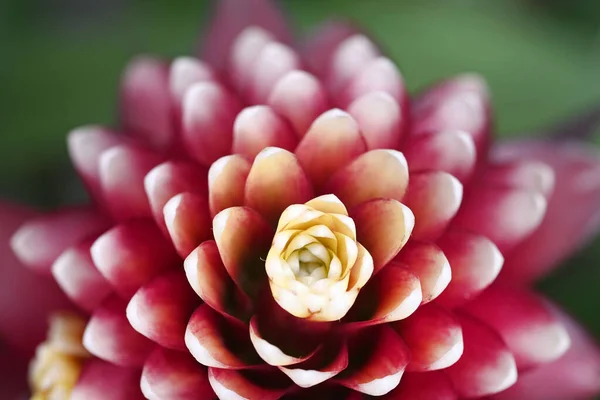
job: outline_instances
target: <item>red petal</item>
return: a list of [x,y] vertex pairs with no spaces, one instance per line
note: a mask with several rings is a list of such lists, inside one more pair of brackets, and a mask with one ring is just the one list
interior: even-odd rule
[[435,172],[425,172],[411,175],[409,186],[404,202],[411,210],[414,214],[415,220],[415,226],[412,233],[414,238],[420,240],[436,240],[444,231],[461,206],[463,191],[462,185],[457,179],[445,172],[437,171]]
[[455,364],[463,353],[464,348],[461,325],[457,319],[449,312],[434,304],[430,304],[420,308],[407,319],[394,323],[393,326],[401,336],[411,352],[411,361],[406,370],[419,372],[443,369]]
[[102,359],[118,365],[129,366],[141,366],[154,347],[154,343],[138,333],[131,326],[126,317],[126,301],[113,296],[106,300],[94,313],[89,321],[83,336],[83,344],[90,353]]
[[447,287],[436,301],[446,306],[453,307],[463,304],[491,284],[496,278],[502,267],[503,261],[502,255],[494,244],[489,240],[482,236],[466,232],[456,231],[450,231],[439,240],[438,244],[450,262],[452,273],[452,279]]
[[241,154],[252,159],[263,149],[271,146],[293,151],[297,143],[295,135],[286,121],[276,113],[269,106],[259,105],[246,108],[239,113],[235,120],[234,127],[233,152]]
[[182,193],[177,195],[167,202],[164,208],[164,217],[168,232],[178,252],[182,257],[186,257],[194,248],[205,240],[210,239],[212,235],[211,224],[208,202],[205,198],[191,193]]
[[272,231],[268,224],[258,213],[247,207],[232,207],[217,214],[213,220],[213,231],[216,243],[225,267],[230,276],[239,287],[252,298],[267,282],[267,278],[264,263],[273,235]]
[[563,355],[568,349],[570,345],[570,339],[565,327],[557,319],[543,299],[530,292],[519,289],[510,289],[496,286],[492,286],[486,290],[473,301],[466,306],[466,312],[480,319],[492,327],[500,334],[517,361],[517,366],[521,369],[552,361]]
[[337,109],[326,112],[316,119],[296,149],[296,154],[301,164],[313,183],[317,188],[323,185],[330,176],[336,171],[347,164],[367,149],[355,120],[349,114]]
[[230,153],[232,144],[232,134],[234,119],[240,108],[237,99],[220,85],[214,82],[200,82],[191,86],[186,93],[183,103],[183,140],[189,155],[202,164],[208,166],[219,158]]
[[223,263],[215,242],[213,241],[205,241],[189,255],[184,262],[184,266],[187,278],[190,285],[202,300],[215,310],[226,316],[232,316],[241,320],[246,320],[251,306],[250,300],[235,284],[227,272]]
[[172,247],[163,236],[154,223],[149,220],[135,220],[119,225],[106,232],[95,241],[91,248],[92,259],[99,270],[108,281],[122,294],[127,297],[133,295],[137,289],[159,273],[174,266],[178,262],[178,258]]
[[198,362],[206,366],[227,369],[243,369],[261,363],[251,344],[247,333],[247,328],[244,324],[227,320],[213,310],[208,305],[204,304],[197,308],[190,318],[185,334],[185,344],[190,352]]
[[178,270],[159,276],[140,288],[130,301],[127,307],[127,317],[132,327],[141,334],[164,347],[179,350],[185,350],[184,336],[188,320],[200,301],[189,285],[183,272]]
[[294,154],[282,149],[274,147],[269,147],[261,151],[255,159],[246,182],[245,195],[245,204],[261,214],[265,219],[275,225],[282,213],[289,205],[305,203],[313,197],[312,187]]
[[350,352],[350,368],[343,372],[338,381],[345,386],[365,394],[375,396],[382,396],[397,387],[401,379],[410,357],[408,349],[400,337],[388,325],[381,325],[373,329],[369,329],[362,332],[351,341]]
[[334,52],[341,42],[355,33],[357,31],[347,24],[339,21],[330,21],[320,26],[318,30],[311,35],[310,39],[305,43],[304,58],[311,68],[320,75],[326,74],[328,69]]
[[210,211],[213,216],[227,208],[236,206],[240,206],[244,204],[244,194],[247,177],[251,167],[250,163],[241,156],[237,155],[230,155],[222,158],[213,163],[210,168],[208,176],[209,188],[209,197]]
[[356,208],[351,213],[351,217],[355,220],[357,228],[357,239],[368,251],[373,258],[374,262],[374,274],[395,257],[408,240],[414,225],[414,218],[412,212],[408,208],[398,201],[391,199],[376,199],[362,204]]
[[144,188],[144,176],[161,161],[161,157],[152,152],[131,146],[122,145],[113,147],[103,152],[100,158],[100,178],[105,201],[112,215],[119,220],[126,220],[130,218],[150,216],[151,212],[147,197]]
[[386,396],[386,399],[393,400],[458,400],[458,397],[454,390],[450,381],[442,372],[428,372],[424,373],[406,373],[403,377],[400,385]]
[[477,320],[470,317],[458,316],[463,330],[464,349],[463,356],[453,365],[445,370],[459,395],[466,398],[484,396],[497,393],[513,385],[517,380],[517,370],[516,363],[512,355],[498,334],[490,328]]
[[216,397],[208,381],[208,373],[207,368],[197,363],[188,353],[169,350],[162,348],[157,348],[148,358],[143,368],[140,387],[145,397],[150,400],[160,400],[164,399],[175,400],[215,399]]
[[411,239],[394,260],[400,263],[418,276],[420,282],[423,295],[423,303],[429,302],[438,296],[446,289],[452,278],[452,271],[448,260],[440,248],[431,243],[421,243]]
[[95,209],[91,207],[79,207],[65,209],[29,220],[22,225],[14,234],[11,239],[11,247],[15,254],[22,263],[43,273],[49,273],[52,265],[56,258],[68,248],[87,238],[91,237],[105,230],[109,225],[109,220]]
[[79,306],[88,311],[94,310],[108,295],[112,290],[110,285],[97,269],[92,260],[90,252],[91,241],[86,241],[68,249],[57,258],[52,267],[52,273],[56,281],[64,292],[73,301]]
[[121,84],[121,102],[120,106],[122,123],[126,131],[157,150],[166,150],[171,143],[175,134],[172,123],[171,114],[171,99],[169,91],[168,74],[168,66],[160,60],[148,57],[139,57],[130,62],[124,73]]
[[317,117],[328,109],[328,104],[327,95],[319,80],[308,73],[300,70],[296,70],[287,73],[278,80],[269,96],[267,103],[279,114],[289,120],[297,136],[302,137],[306,134],[311,124]]
[[401,201],[408,185],[409,177],[406,160],[400,152],[393,150],[372,150],[361,155],[345,167],[335,173],[326,186],[325,191],[337,195],[347,208],[351,208],[363,202],[379,198],[395,199]]
[[139,383],[140,379],[140,369],[120,367],[100,360],[95,359],[90,361],[85,365],[77,383],[71,394],[70,400],[104,400],[108,398],[112,400],[142,400],[144,397],[141,392]]
[[378,91],[366,94],[358,98],[348,106],[348,111],[356,120],[364,136],[368,149],[388,148],[393,149],[398,148],[404,128],[405,122],[401,107],[394,98],[387,93]]
[[[262,383],[254,383],[239,371],[215,368],[209,368],[209,381],[214,391],[221,400],[255,399],[268,400],[276,400],[280,398],[286,393],[287,389],[276,388],[272,388]],[[268,378],[264,378],[266,384],[272,384],[273,382],[268,380]]]
[[477,155],[474,143],[472,138],[468,133],[460,131],[440,131],[433,133],[410,137],[403,150],[409,165],[411,173],[427,171],[444,171],[454,176],[462,182],[466,182],[471,176],[474,170]]

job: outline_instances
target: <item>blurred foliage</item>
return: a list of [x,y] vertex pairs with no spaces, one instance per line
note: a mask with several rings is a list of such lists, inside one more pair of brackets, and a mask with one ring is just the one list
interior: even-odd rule
[[[133,54],[149,52],[168,57],[190,52],[208,15],[208,2],[200,0],[159,1],[91,0],[6,0],[0,4],[0,46],[3,54],[0,66],[0,108],[2,127],[0,138],[0,195],[46,207],[79,198],[80,189],[68,164],[64,134],[74,127],[92,123],[112,124],[116,119],[115,100],[120,71]],[[374,37],[399,65],[411,90],[415,91],[439,78],[466,71],[477,71],[488,79],[493,95],[498,133],[505,138],[537,131],[600,100],[599,57],[600,40],[597,29],[600,18],[599,2],[592,0],[577,0],[572,2],[532,0],[412,0],[281,0],[282,5],[300,31],[306,31],[329,17],[346,18],[355,21]],[[597,285],[600,280],[600,242],[596,241],[557,275],[542,284],[543,289],[583,320],[600,336],[600,317],[597,312],[600,296]]]

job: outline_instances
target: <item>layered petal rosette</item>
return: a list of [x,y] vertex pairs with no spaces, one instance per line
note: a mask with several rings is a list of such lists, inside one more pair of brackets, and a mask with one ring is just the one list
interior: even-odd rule
[[[13,238],[13,248],[24,264],[53,275],[68,296],[91,315],[82,339],[85,349],[106,364],[92,373],[82,374],[73,393],[87,381],[89,399],[115,376],[101,371],[111,365],[141,371],[139,389],[147,399],[239,399],[320,398],[461,399],[493,396],[515,399],[578,399],[600,392],[600,350],[551,304],[525,285],[552,268],[598,229],[600,193],[600,157],[576,144],[540,143],[492,145],[491,110],[487,86],[480,77],[469,74],[444,81],[409,100],[400,72],[368,37],[343,24],[328,24],[299,50],[291,46],[278,12],[262,0],[243,2],[223,1],[209,35],[204,61],[185,56],[169,63],[153,58],[137,58],[125,71],[121,95],[121,125],[116,131],[93,126],[76,129],[69,137],[70,155],[95,204],[61,211],[26,223]],[[553,392],[538,386],[539,381],[558,377],[564,378]],[[576,377],[567,371],[583,367],[591,373]],[[554,235],[564,230],[567,239]]]

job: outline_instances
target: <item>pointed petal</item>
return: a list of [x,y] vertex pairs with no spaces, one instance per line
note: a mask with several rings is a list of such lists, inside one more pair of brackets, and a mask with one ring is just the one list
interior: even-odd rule
[[19,260],[25,265],[43,273],[49,273],[53,263],[59,255],[68,248],[87,238],[92,237],[104,231],[109,225],[109,220],[97,210],[91,207],[77,207],[64,209],[53,213],[34,218],[26,222],[15,232],[10,241],[12,249]]
[[492,286],[479,295],[476,300],[466,305],[466,312],[486,323],[497,331],[503,339],[514,356],[520,370],[554,361],[564,354],[569,348],[571,342],[566,328],[555,316],[544,300],[533,293],[520,289],[511,289],[500,286]]
[[439,247],[431,243],[420,242],[411,239],[394,260],[394,262],[398,262],[418,276],[421,286],[424,304],[434,299],[444,291],[452,279],[452,270],[447,258]]
[[400,106],[395,99],[385,92],[377,91],[363,95],[348,105],[348,113],[355,118],[364,136],[368,149],[388,148],[395,149],[399,147],[401,137],[404,131],[406,123]]
[[446,172],[455,177],[460,181],[464,183],[471,177],[474,171],[477,155],[475,145],[472,138],[468,133],[461,131],[439,131],[433,133],[410,137],[403,149],[403,151],[410,166],[411,173],[429,171],[441,171]]
[[232,207],[221,212],[213,218],[213,233],[224,265],[228,273],[237,285],[252,298],[267,281],[266,273],[263,260],[265,260],[273,235],[272,230],[264,219],[255,211],[246,207]]
[[374,261],[375,273],[388,263],[392,259],[397,255],[409,238],[414,226],[414,217],[410,209],[396,200],[390,199],[376,199],[362,204],[351,212],[351,217],[355,220],[357,228],[357,240],[368,250]]
[[185,258],[198,245],[204,241],[211,238],[212,230],[211,232],[212,222],[210,216],[208,202],[205,198],[191,193],[182,193],[175,196],[167,202],[164,208],[164,217],[166,226],[171,239],[180,256]]
[[102,400],[109,398],[112,400],[141,400],[145,397],[141,394],[139,382],[140,378],[140,369],[122,367],[96,359],[93,359],[86,364],[83,369],[80,377],[70,397],[71,400]]
[[175,134],[172,123],[171,114],[171,100],[168,81],[168,66],[161,60],[149,57],[138,57],[131,61],[124,72],[121,83],[120,106],[122,124],[126,132],[141,140],[140,141],[149,145],[158,151],[165,151],[170,146]]
[[345,167],[336,172],[326,185],[326,192],[336,194],[349,209],[361,203],[378,198],[387,198],[401,201],[407,188],[409,179],[408,166],[402,153],[394,150],[373,150],[365,153],[357,158]]
[[311,357],[307,361],[294,365],[286,367],[280,367],[280,370],[286,374],[295,384],[303,388],[315,386],[332,378],[344,370],[348,364],[348,350],[345,342],[336,341],[331,343],[326,343]]
[[352,339],[350,346],[350,367],[337,379],[340,384],[362,393],[373,396],[381,396],[388,393],[398,386],[410,357],[408,349],[400,337],[388,325],[381,325],[377,327],[365,330]]
[[450,231],[443,236],[438,243],[450,263],[452,271],[452,279],[447,287],[436,301],[447,307],[455,307],[465,303],[483,290],[495,280],[501,270],[504,259],[496,246],[487,238],[472,233],[457,231]]
[[449,379],[441,372],[434,371],[434,372],[405,373],[403,377],[400,385],[386,396],[386,399],[393,400],[458,400],[458,396],[455,392]]
[[100,179],[105,201],[113,217],[119,220],[126,220],[130,218],[143,217],[151,215],[148,199],[144,190],[144,176],[162,160],[158,154],[137,147],[121,145],[113,147],[103,152],[100,158]]
[[127,301],[114,296],[107,299],[94,313],[88,323],[83,336],[83,344],[90,353],[102,359],[118,365],[127,366],[141,366],[154,347],[154,343],[138,333],[130,325],[126,317]]
[[422,300],[421,287],[417,276],[402,266],[390,264],[370,280],[360,293],[353,307],[350,311],[346,322],[351,329],[401,320],[408,317],[417,310]]
[[147,359],[142,372],[141,381],[141,389],[145,397],[150,400],[160,400],[165,399],[176,400],[215,399],[216,397],[208,381],[208,373],[207,368],[197,363],[187,352],[180,352],[157,347]]
[[92,311],[111,293],[112,289],[110,285],[97,269],[92,260],[90,252],[91,241],[85,241],[68,249],[60,255],[52,265],[52,274],[59,285],[64,292],[74,302],[80,307],[88,311]]
[[91,255],[95,265],[105,278],[124,296],[131,296],[141,286],[159,273],[174,266],[177,262],[178,258],[172,247],[163,236],[154,223],[149,220],[133,220],[127,223],[119,225],[106,232],[95,241],[91,248]]
[[329,108],[328,105],[327,95],[319,80],[312,75],[304,71],[296,70],[289,72],[278,80],[270,94],[267,103],[280,115],[284,117],[289,121],[298,137],[303,137],[307,132],[310,126],[315,119]]
[[177,350],[185,350],[184,335],[188,321],[195,308],[199,305],[200,301],[189,285],[183,272],[178,270],[158,276],[140,288],[129,302],[126,312],[129,322],[134,329],[143,335],[164,347]]
[[193,84],[185,94],[183,104],[183,141],[190,156],[203,165],[208,166],[219,158],[230,153],[232,144],[232,135],[234,119],[240,108],[237,99],[218,83],[206,81]]
[[461,206],[463,195],[463,188],[461,183],[457,179],[445,172],[435,171],[437,172],[425,172],[416,174],[412,174],[406,197],[403,201],[411,210],[414,214],[415,218],[415,227],[412,233],[414,238],[418,240],[432,241],[438,238],[444,231]]
[[237,116],[234,125],[233,153],[238,153],[252,159],[263,149],[271,146],[293,151],[297,143],[295,135],[286,121],[276,113],[269,106],[261,105],[244,108]]
[[180,193],[186,192],[205,195],[207,194],[207,170],[195,164],[183,162],[176,162],[170,161],[161,164],[152,169],[144,178],[144,188],[155,220],[162,229],[166,229],[164,222],[163,209],[166,203],[174,196]]
[[506,389],[514,384],[517,380],[517,370],[516,363],[514,358],[498,334],[489,327],[471,317],[459,316],[463,334],[464,350],[462,357],[445,371],[450,378],[458,394],[462,397],[479,397],[494,394]]
[[434,304],[420,307],[410,318],[396,322],[392,325],[400,335],[410,350],[411,354],[411,361],[406,370],[420,372],[444,369],[456,363],[463,353],[464,348],[461,325],[457,319],[449,312]]
[[314,121],[306,135],[301,141],[296,150],[298,159],[313,183],[317,188],[323,185],[330,176],[336,171],[364,152],[366,147],[356,122],[349,114],[337,109],[333,109],[324,113]]
[[263,382],[274,383],[271,381],[263,378],[258,384],[247,378],[248,373],[244,373],[239,371],[216,368],[209,368],[209,381],[214,391],[219,399],[224,400],[253,399],[276,400],[280,398],[285,394],[286,390],[278,387],[272,388],[263,384]]
[[184,262],[184,268],[189,284],[201,299],[212,308],[218,312],[226,316],[230,316],[243,320],[247,320],[250,307],[250,299],[246,297],[236,285],[228,274],[221,260],[220,254],[214,241],[205,241],[189,255]]
[[291,204],[303,204],[313,197],[312,186],[294,154],[282,149],[274,147],[267,147],[256,156],[246,182],[245,195],[245,204],[262,215],[268,221],[275,225],[282,213]]
[[190,319],[185,332],[185,343],[189,351],[199,363],[206,366],[227,369],[244,369],[257,364],[261,361],[256,354],[248,337],[246,326],[238,322],[228,321],[204,303],[195,310]]
[[261,104],[266,102],[271,92],[275,87],[278,81],[288,73],[292,71],[300,69],[300,59],[293,49],[278,42],[270,42],[263,47],[259,53],[255,55],[255,59],[252,65],[252,73],[247,84],[248,90],[247,96],[252,104]]
[[244,194],[247,177],[251,168],[251,164],[241,156],[237,155],[231,155],[219,159],[211,165],[208,176],[209,190],[209,200],[211,215],[214,216],[229,207],[240,206],[244,204]]

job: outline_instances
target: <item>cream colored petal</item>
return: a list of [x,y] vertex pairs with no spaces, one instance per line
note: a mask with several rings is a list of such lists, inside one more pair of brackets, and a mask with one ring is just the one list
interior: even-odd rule
[[358,250],[357,243],[353,240],[347,236],[336,232],[336,236],[338,244],[337,249],[335,253],[339,258],[342,264],[342,275],[345,276],[350,270],[355,263],[357,259],[358,255]]
[[334,230],[343,234],[349,237],[354,240],[356,240],[356,226],[353,219],[346,215],[340,214],[329,214],[333,218],[334,224]]
[[304,204],[293,204],[286,208],[281,215],[278,224],[276,232],[280,232],[286,228],[290,221],[294,220],[298,218],[307,211],[311,210]]
[[315,244],[310,244],[306,246],[306,250],[312,254],[319,260],[326,265],[330,264],[332,257],[332,252],[320,243],[313,243]]
[[350,273],[350,280],[348,286],[350,290],[362,288],[367,282],[370,278],[374,270],[374,266],[373,259],[367,250],[360,244],[358,244],[358,255],[356,263],[353,266]]
[[298,296],[287,289],[285,289],[271,282],[270,281],[270,286],[272,293],[273,297],[278,304],[282,308],[294,316],[300,318],[306,318],[310,316],[310,313],[305,305],[299,298]]
[[337,239],[335,235],[329,227],[325,225],[315,225],[305,230],[303,234],[309,235],[317,239],[324,245],[328,248],[335,251],[337,247]]
[[331,194],[320,196],[307,202],[306,205],[311,207],[322,212],[330,214],[339,214],[347,216],[349,215],[345,206],[335,195]]
[[274,236],[272,247],[276,249],[280,253],[284,251],[286,247],[293,238],[297,235],[303,231],[297,230],[285,230],[278,233]]
[[286,259],[295,251],[303,248],[309,244],[318,242],[318,240],[305,232],[296,235],[289,243],[284,253],[283,252],[283,257]]
[[290,280],[296,279],[294,273],[286,261],[282,259],[277,251],[272,248],[269,252],[266,259],[265,266],[267,275],[271,281],[279,285],[284,285]]

